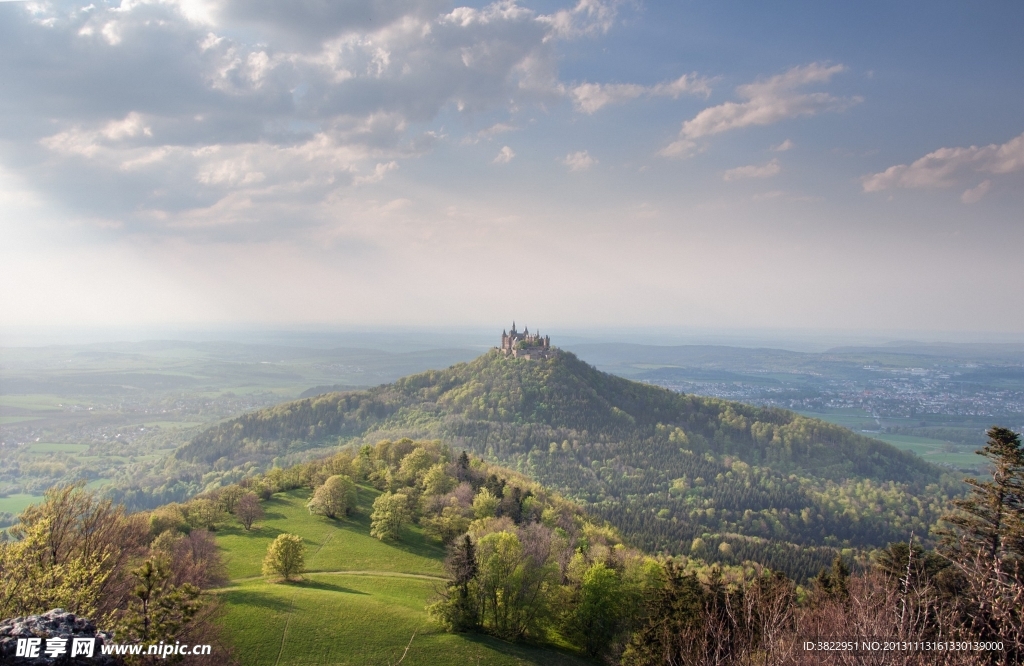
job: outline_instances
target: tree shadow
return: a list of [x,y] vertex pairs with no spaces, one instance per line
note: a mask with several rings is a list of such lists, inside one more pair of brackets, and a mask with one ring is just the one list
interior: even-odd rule
[[514,643],[505,641],[496,637],[477,633],[459,634],[468,641],[526,662],[540,666],[587,666],[599,663],[565,649],[556,646],[523,642]]
[[439,542],[435,541],[420,531],[414,530],[410,524],[401,528],[398,541],[387,541],[390,545],[406,552],[430,559],[443,559],[447,553],[446,548]]
[[326,591],[368,596],[370,596],[369,593],[345,587],[337,584],[319,580],[306,579],[296,584],[303,588],[324,590]]
[[227,531],[223,532],[224,535],[230,535],[243,537],[262,538],[275,538],[285,531],[275,527],[263,526],[259,526],[254,525],[251,530],[247,531],[240,527],[238,530],[229,532]]
[[253,590],[229,590],[219,595],[225,600],[238,605],[255,606],[264,608],[275,611],[285,612],[290,608],[290,604],[286,601],[276,596]]

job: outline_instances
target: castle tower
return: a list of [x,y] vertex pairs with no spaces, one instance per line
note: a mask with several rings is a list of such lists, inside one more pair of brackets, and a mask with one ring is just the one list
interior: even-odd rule
[[552,355],[552,349],[550,343],[550,336],[543,336],[537,331],[531,334],[526,326],[522,332],[518,331],[514,320],[510,331],[503,330],[501,338],[501,345],[498,349],[504,356],[529,360],[548,358]]

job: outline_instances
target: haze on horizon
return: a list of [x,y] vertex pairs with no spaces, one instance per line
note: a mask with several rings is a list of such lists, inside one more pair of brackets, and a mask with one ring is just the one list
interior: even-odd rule
[[136,0],[73,2],[0,2],[0,310],[4,328],[353,328],[505,325],[512,316],[543,328],[957,332],[962,338],[1024,335],[1024,39],[1022,3],[870,2],[843,7],[804,2],[751,6],[585,0],[467,3],[444,0]]

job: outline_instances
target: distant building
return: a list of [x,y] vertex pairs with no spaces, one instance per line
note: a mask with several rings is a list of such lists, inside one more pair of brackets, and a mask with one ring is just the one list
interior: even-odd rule
[[527,327],[521,332],[517,331],[514,321],[510,332],[503,331],[499,351],[506,357],[510,356],[529,360],[534,359],[549,358],[553,354],[549,336],[542,336],[538,333],[531,334]]

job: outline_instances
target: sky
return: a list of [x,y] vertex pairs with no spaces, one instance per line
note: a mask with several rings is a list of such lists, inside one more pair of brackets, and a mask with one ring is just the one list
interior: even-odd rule
[[918,332],[1024,337],[1024,2],[620,2],[609,0],[465,3],[442,0],[93,0],[86,2],[0,2],[0,327],[255,327],[494,326],[515,320],[543,329],[626,328]]

